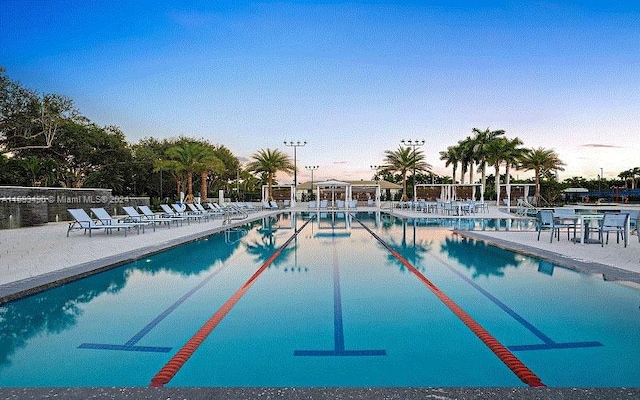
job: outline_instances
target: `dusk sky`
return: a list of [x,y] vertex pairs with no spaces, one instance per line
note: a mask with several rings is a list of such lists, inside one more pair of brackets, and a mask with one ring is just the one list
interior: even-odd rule
[[[186,135],[225,145],[244,161],[259,149],[278,148],[293,156],[293,151],[282,143],[286,140],[309,142],[297,151],[298,182],[311,179],[304,165],[319,165],[313,179],[371,179],[371,164],[382,164],[385,150],[397,150],[401,139],[425,139],[423,151],[437,174],[452,174],[437,154],[470,134],[473,127],[505,130],[508,138],[519,137],[526,147],[554,148],[567,165],[559,179],[580,176],[594,180],[603,168],[606,179],[640,164],[640,1],[316,1],[111,1],[2,0],[0,10],[0,63],[10,78],[37,92],[62,94],[72,98],[80,112],[98,125],[118,125],[132,144],[145,137],[167,138]],[[521,177],[531,174],[513,171]]]

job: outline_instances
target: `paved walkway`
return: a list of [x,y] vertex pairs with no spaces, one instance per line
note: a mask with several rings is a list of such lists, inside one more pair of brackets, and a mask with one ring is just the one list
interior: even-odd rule
[[[68,222],[49,223],[44,226],[6,230],[0,230],[0,303],[24,293],[34,292],[79,275],[87,275],[116,264],[121,264],[152,253],[209,235],[227,228],[220,219],[211,221],[191,224],[178,227],[158,227],[155,232],[148,229],[144,234],[129,233],[126,238],[121,232],[107,235],[102,232],[94,232],[91,238],[79,231],[74,231],[66,238]],[[601,273],[607,278],[640,282],[640,241],[633,235],[627,248],[615,243],[615,238],[603,247],[595,244],[582,245],[569,242],[564,238],[549,244],[549,233],[544,231],[540,241],[536,241],[536,232],[496,231],[473,231],[460,234],[491,242],[499,246],[514,249],[568,265],[579,265],[581,269],[595,267],[595,273]],[[394,210],[392,214],[405,217],[442,217],[441,215],[420,213],[404,210]],[[505,218],[511,216],[494,207],[487,213],[475,215],[482,218]],[[259,219],[279,211],[262,211],[250,214],[250,220]],[[231,226],[243,224],[249,220],[234,221]],[[357,211],[374,211],[374,209],[360,208]],[[608,266],[609,270],[599,267]]]

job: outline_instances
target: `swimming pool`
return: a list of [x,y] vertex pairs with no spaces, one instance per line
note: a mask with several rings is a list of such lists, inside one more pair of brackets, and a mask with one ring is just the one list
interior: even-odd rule
[[[514,355],[518,361],[548,386],[640,386],[639,356],[640,324],[640,295],[638,291],[454,235],[446,228],[427,226],[374,213],[306,213],[302,215],[284,213],[146,258],[0,307],[0,386],[147,386],[179,358],[179,366],[163,385],[169,386],[521,386],[527,385],[435,293],[440,292]],[[198,335],[200,343],[188,358],[179,357],[184,346]],[[197,335],[203,326],[214,327],[209,334]]]

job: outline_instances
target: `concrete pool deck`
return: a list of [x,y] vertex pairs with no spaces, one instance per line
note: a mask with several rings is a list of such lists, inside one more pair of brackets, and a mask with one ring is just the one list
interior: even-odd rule
[[[186,224],[178,227],[157,227],[155,233],[147,228],[147,232],[138,234],[131,232],[125,237],[120,231],[108,236],[102,232],[94,232],[91,238],[79,231],[73,231],[66,237],[68,222],[50,223],[42,226],[5,230],[0,230],[0,303],[27,294],[32,293],[63,282],[117,265],[224,230],[230,226],[236,226],[276,213],[282,210],[268,210],[251,213],[248,219],[232,221],[231,225],[223,225],[221,219]],[[598,244],[579,245],[569,241],[564,237],[549,244],[549,231],[543,232],[539,242],[535,232],[527,231],[456,231],[461,235],[493,244],[497,246],[536,256],[564,266],[585,272],[602,275],[604,279],[626,281],[640,285],[640,243],[634,234],[629,239],[629,245],[625,248],[622,243],[617,244],[614,237],[603,247]],[[394,209],[392,215],[409,218],[444,218],[440,215]],[[495,207],[491,207],[487,213],[475,214],[476,218],[515,218]],[[376,211],[372,208],[360,208],[354,211]],[[305,206],[297,211],[309,211]]]

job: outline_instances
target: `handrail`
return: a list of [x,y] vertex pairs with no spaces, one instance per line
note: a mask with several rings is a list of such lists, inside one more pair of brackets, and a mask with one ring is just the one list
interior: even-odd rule
[[[232,220],[240,220],[245,219],[249,217],[248,213],[240,208],[235,206],[231,204],[229,204],[222,207],[225,213],[225,217],[223,221],[222,225],[230,224]],[[236,216],[240,215],[240,217]]]

